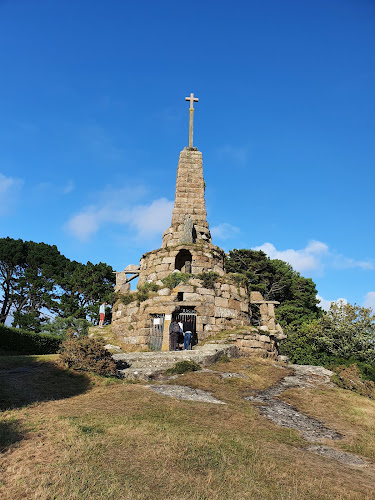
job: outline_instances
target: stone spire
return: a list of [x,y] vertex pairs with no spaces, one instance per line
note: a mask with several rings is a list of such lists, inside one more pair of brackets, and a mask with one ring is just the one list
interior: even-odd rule
[[163,247],[195,243],[201,240],[211,243],[211,236],[207,220],[207,215],[205,207],[205,196],[204,198],[205,185],[203,174],[202,153],[192,146],[193,142],[193,115],[194,111],[193,104],[199,100],[192,94],[184,99],[190,102],[189,115],[189,147],[185,148],[180,154],[177,172],[175,199],[171,225],[163,234]]
[[177,172],[175,199],[171,225],[163,235],[163,247],[170,246],[193,243],[197,242],[201,240],[211,243],[211,239],[205,206],[205,196],[204,198],[205,185],[203,175],[202,153],[193,148],[185,148],[180,154]]

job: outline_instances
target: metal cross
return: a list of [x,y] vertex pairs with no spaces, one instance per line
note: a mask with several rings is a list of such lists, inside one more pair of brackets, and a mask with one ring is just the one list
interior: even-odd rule
[[189,148],[193,148],[193,128],[194,108],[193,106],[194,102],[199,102],[199,99],[195,97],[193,93],[192,94],[191,92],[190,97],[185,97],[185,101],[190,101],[189,116]]

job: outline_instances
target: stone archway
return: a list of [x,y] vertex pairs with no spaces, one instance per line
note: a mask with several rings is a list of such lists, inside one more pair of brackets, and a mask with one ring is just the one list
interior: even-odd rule
[[192,271],[192,255],[189,250],[183,249],[181,250],[180,250],[176,256],[175,261],[175,269],[180,271],[182,272],[191,273]]

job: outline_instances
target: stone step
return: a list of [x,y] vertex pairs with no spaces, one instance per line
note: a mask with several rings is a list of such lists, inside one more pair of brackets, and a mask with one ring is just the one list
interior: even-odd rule
[[234,345],[214,344],[206,344],[206,345],[198,347],[193,350],[180,351],[160,352],[128,353],[115,354],[112,356],[115,361],[121,361],[127,364],[128,368],[118,370],[119,376],[128,379],[134,379],[151,380],[169,368],[172,368],[177,362],[186,360],[193,361],[202,366],[206,366],[213,363],[222,356],[235,357],[239,357],[239,351],[238,347]]

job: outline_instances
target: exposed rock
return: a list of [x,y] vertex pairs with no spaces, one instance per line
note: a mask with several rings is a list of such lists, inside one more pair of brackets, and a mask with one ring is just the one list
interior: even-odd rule
[[[331,384],[330,379],[333,373],[331,371],[319,366],[301,365],[288,365],[294,369],[294,374],[286,377],[278,384],[254,396],[246,397],[245,399],[259,403],[261,414],[270,419],[271,421],[280,426],[294,429],[301,432],[302,436],[308,441],[313,442],[318,442],[322,439],[330,439],[335,440],[340,439],[344,436],[338,432],[327,427],[323,423],[316,419],[305,415],[291,405],[275,398],[290,387],[311,387],[323,384]],[[307,448],[308,451],[334,459],[346,465],[362,466],[366,466],[367,462],[363,459],[353,454],[340,451],[325,445],[314,445]]]
[[265,416],[278,425],[294,429],[300,431],[304,438],[309,441],[314,442],[324,439],[339,439],[343,436],[336,431],[328,428],[321,422],[311,417],[304,415],[291,405],[275,398],[291,387],[311,387],[318,384],[329,384],[332,372],[322,367],[303,365],[290,365],[294,370],[294,374],[286,377],[278,384],[253,396],[246,397],[245,399],[259,403],[261,414]]
[[125,266],[124,272],[127,273],[138,273],[140,271],[140,267],[139,265],[131,264],[126,267]]
[[173,385],[151,385],[146,387],[157,393],[165,396],[172,397],[182,400],[194,401],[217,404],[227,404],[215,398],[205,391],[191,388],[187,386]]
[[120,346],[118,346],[110,344],[106,344],[104,347],[105,349],[119,351],[117,352],[122,352],[122,350]]
[[358,466],[362,466],[362,467],[367,465],[367,461],[360,457],[356,455],[334,449],[328,446],[317,445],[307,447],[308,451],[336,460],[342,463],[347,465]]
[[222,356],[235,357],[239,357],[239,351],[236,345],[225,345],[207,344],[191,350],[155,352],[143,352],[115,354],[111,357],[117,362],[123,362],[127,364],[128,368],[118,370],[119,377],[127,379],[153,380],[164,375],[165,370],[174,366],[177,362],[186,360],[193,361],[202,366],[206,366],[212,364]]

